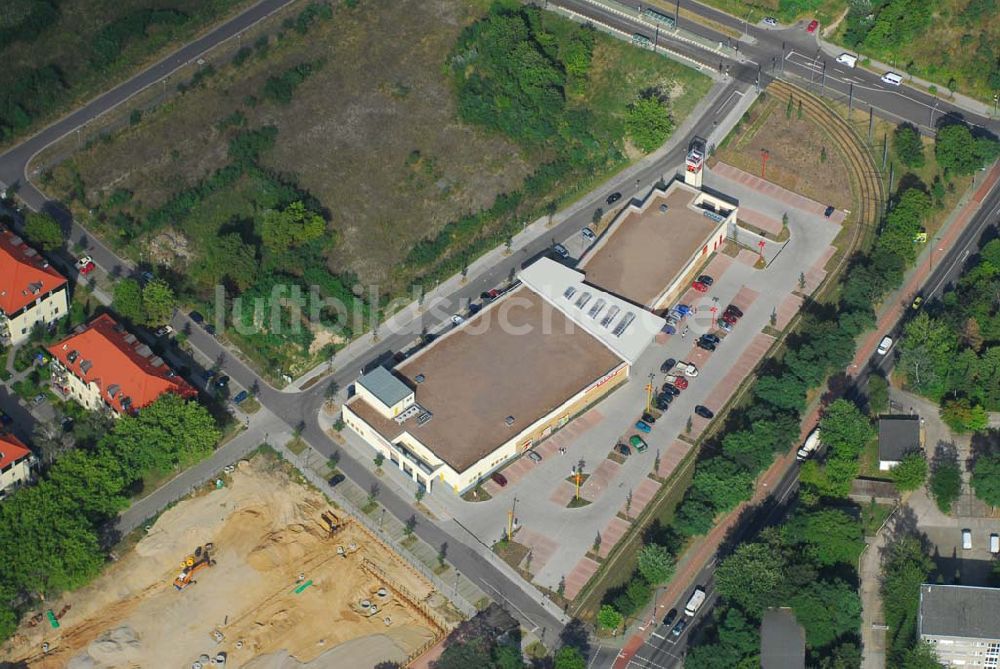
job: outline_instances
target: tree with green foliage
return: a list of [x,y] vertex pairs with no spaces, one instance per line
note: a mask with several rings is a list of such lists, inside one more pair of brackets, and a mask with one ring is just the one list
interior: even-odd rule
[[907,323],[899,346],[901,353],[897,368],[905,374],[907,384],[921,394],[936,400],[940,399],[947,388],[946,384],[950,365],[957,348],[957,336],[948,323],[930,316],[927,312],[923,311]]
[[923,190],[915,187],[907,189],[896,197],[895,203],[886,216],[876,243],[876,248],[903,258],[905,263],[910,264],[915,260],[918,247],[914,240],[922,230],[924,220],[931,208],[930,196]]
[[673,523],[674,528],[683,536],[698,536],[706,533],[711,529],[716,513],[712,507],[703,501],[686,496],[677,509]]
[[153,279],[146,284],[142,291],[142,303],[144,315],[144,324],[148,326],[158,326],[169,322],[176,307],[176,299],[172,288],[164,281],[160,279]]
[[435,669],[467,669],[471,667],[488,668],[492,667],[491,644],[488,640],[479,637],[475,637],[458,643],[450,643],[446,645],[441,655],[434,663]]
[[974,137],[969,127],[965,123],[951,123],[938,129],[935,140],[935,153],[938,164],[947,171],[959,175],[971,174],[996,158],[1000,145],[996,140],[988,137]]
[[789,602],[795,613],[796,620],[805,629],[807,646],[816,649],[824,648],[842,636],[857,632],[861,611],[861,603],[856,587],[839,579],[831,580],[816,580],[799,589]]
[[889,403],[888,389],[889,385],[885,377],[879,374],[871,374],[868,378],[868,403],[870,416],[875,417],[884,414],[888,411]]
[[567,645],[558,649],[554,655],[554,669],[587,669],[587,662],[580,650],[572,646]]
[[719,617],[719,625],[717,631],[718,640],[714,643],[700,644],[693,647],[685,659],[684,666],[688,669],[749,669],[760,666],[759,659],[760,639],[759,626],[747,618],[739,608],[730,605]]
[[703,499],[718,512],[730,510],[742,501],[750,498],[753,489],[754,473],[745,469],[726,457],[713,457],[700,461],[697,465],[691,487],[691,493]]
[[925,160],[923,143],[918,129],[911,123],[905,122],[899,124],[895,129],[893,135],[893,151],[903,165],[915,169],[923,167]]
[[648,154],[663,144],[672,133],[674,125],[666,101],[666,97],[658,91],[646,91],[626,109],[626,128],[632,143]]
[[900,462],[890,470],[891,477],[897,489],[901,492],[908,492],[920,488],[926,480],[928,469],[927,461],[922,451],[915,451],[904,455]]
[[489,669],[524,669],[524,662],[520,647],[516,647],[509,644],[499,644],[494,647],[492,654],[492,662]]
[[26,216],[23,231],[25,236],[32,245],[45,252],[51,252],[63,246],[65,238],[62,227],[52,216],[42,213],[29,212]]
[[142,325],[145,321],[145,314],[142,299],[142,288],[136,280],[129,278],[115,281],[112,296],[112,308],[114,312],[124,319],[132,323]]
[[820,428],[822,441],[836,456],[855,458],[860,454],[867,442],[874,438],[875,432],[870,421],[858,408],[854,403],[844,399],[839,399],[830,404],[824,412],[820,422]]
[[716,571],[716,588],[719,594],[740,606],[748,614],[757,617],[771,601],[774,592],[783,579],[783,561],[766,545],[762,543],[740,544],[734,552],[720,563]]
[[920,587],[926,580],[935,565],[925,552],[920,540],[913,536],[905,535],[887,545],[883,562],[881,591],[889,644],[887,666],[902,666],[903,657],[916,641],[917,621],[919,605]]
[[805,544],[807,553],[810,559],[820,566],[829,567],[841,563],[853,566],[857,564],[857,560],[864,547],[864,538],[862,528],[854,517],[838,509],[818,509],[797,513],[783,525],[783,536],[792,543]]
[[612,606],[608,604],[603,604],[597,615],[597,622],[600,627],[610,631],[617,631],[621,626],[623,622],[623,616]]
[[667,581],[673,576],[675,565],[674,558],[666,548],[654,543],[646,543],[639,551],[637,560],[639,573],[651,584],[656,585]]
[[753,388],[754,395],[759,399],[764,401],[778,409],[786,411],[800,412],[805,404],[806,387],[803,381],[796,376],[788,375],[777,376],[768,374],[759,377]]
[[946,514],[950,513],[952,506],[958,499],[961,493],[961,471],[957,462],[951,461],[941,463],[935,466],[931,474],[929,489],[939,509]]
[[263,215],[261,226],[261,235],[264,247],[269,252],[275,254],[281,254],[290,249],[307,243],[324,235],[326,228],[326,223],[320,215],[307,209],[300,200],[292,203],[282,211],[270,210]]
[[148,472],[169,472],[177,466],[190,464],[211,453],[220,436],[214,420],[205,408],[197,402],[186,400],[172,393],[166,393],[135,416],[125,416],[117,421],[111,439],[111,449],[121,464],[123,472],[133,480]]
[[946,400],[941,410],[941,418],[953,431],[959,433],[974,432],[986,429],[989,425],[989,416],[983,407],[978,404],[973,405],[968,398]]
[[224,280],[239,292],[246,291],[255,281],[259,268],[256,246],[244,242],[238,233],[229,233],[219,237],[205,250],[205,254],[201,261],[197,263],[193,270],[196,280],[207,286],[212,286]]
[[900,666],[904,669],[941,669],[943,666],[938,657],[932,645],[928,642],[924,641],[920,641],[916,645],[905,652],[903,661]]
[[971,485],[975,493],[976,497],[992,507],[1000,506],[1000,454],[993,453],[979,456],[976,460],[971,479]]

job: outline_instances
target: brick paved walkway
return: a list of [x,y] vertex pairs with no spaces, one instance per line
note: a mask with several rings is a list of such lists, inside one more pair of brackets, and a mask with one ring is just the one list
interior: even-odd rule
[[[782,202],[793,208],[816,215],[823,215],[827,205],[805,197],[797,193],[788,190],[776,184],[746,172],[722,162],[718,162],[712,169],[712,172],[737,182],[762,194],[776,201]],[[840,210],[836,210],[830,215],[830,220],[838,224],[842,224],[846,217],[846,213]],[[740,207],[740,217],[743,218],[744,207]]]
[[565,587],[564,594],[567,599],[573,600],[596,572],[600,564],[587,556],[583,557],[565,577]]

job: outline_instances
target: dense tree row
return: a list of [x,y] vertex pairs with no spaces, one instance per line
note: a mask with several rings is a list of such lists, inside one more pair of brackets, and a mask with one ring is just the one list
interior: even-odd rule
[[123,417],[90,446],[82,445],[57,459],[37,484],[18,490],[0,505],[0,544],[5,547],[5,568],[0,574],[0,640],[8,637],[14,630],[18,617],[39,599],[82,586],[98,575],[105,561],[104,552],[99,539],[102,528],[127,506],[129,496],[145,476],[190,465],[211,453],[219,437],[215,422],[203,406],[168,393],[134,417]]
[[782,526],[765,530],[757,541],[739,545],[732,554],[721,562],[715,574],[716,589],[721,598],[701,642],[692,648],[684,666],[701,669],[759,665],[760,640],[759,631],[762,615],[768,607],[790,607],[805,631],[809,666],[834,667],[857,667],[860,660],[859,644],[860,602],[857,592],[856,564],[864,545],[862,530],[856,509],[812,508],[800,505]]
[[953,429],[962,431],[984,429],[988,423],[987,412],[1000,411],[1000,308],[995,297],[1000,289],[1000,240],[995,239],[984,245],[978,256],[952,289],[939,300],[927,305],[924,311],[906,325],[900,344],[900,359],[898,367],[905,375],[907,385],[917,392],[942,404],[942,416]]

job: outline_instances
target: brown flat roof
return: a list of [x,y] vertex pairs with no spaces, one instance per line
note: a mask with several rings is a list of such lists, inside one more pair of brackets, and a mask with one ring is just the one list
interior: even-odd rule
[[[350,407],[390,440],[406,430],[459,473],[464,471],[598,379],[621,365],[624,361],[531,290],[522,286],[397,367],[395,373],[415,389],[415,401],[433,414],[433,419],[419,427],[413,417],[402,426],[380,417],[357,400]],[[414,377],[423,374],[425,380],[417,385]],[[505,425],[508,415],[515,419],[511,426]]]
[[[679,182],[673,182],[666,192],[654,189],[640,211],[630,206],[621,215],[578,267],[585,272],[587,282],[640,305],[647,306],[666,289],[720,224],[692,206],[699,193],[684,188]],[[664,203],[668,208],[666,212],[659,210]]]

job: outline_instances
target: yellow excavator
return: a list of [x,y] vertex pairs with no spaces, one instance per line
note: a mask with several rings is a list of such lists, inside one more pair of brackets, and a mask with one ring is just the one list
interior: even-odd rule
[[211,558],[211,554],[214,550],[214,543],[207,543],[203,546],[199,546],[192,555],[187,556],[181,565],[182,570],[173,581],[174,587],[178,590],[182,590],[192,584],[197,582],[193,580],[194,574],[205,568],[215,566],[216,561]]

